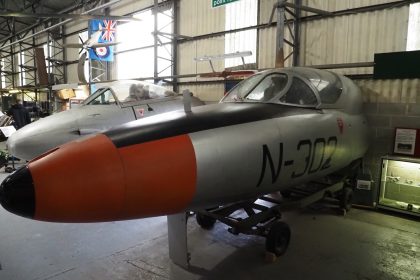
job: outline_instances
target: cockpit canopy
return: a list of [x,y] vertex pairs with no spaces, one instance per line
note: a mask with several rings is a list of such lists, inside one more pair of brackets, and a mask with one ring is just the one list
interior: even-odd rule
[[106,84],[100,84],[98,89],[83,102],[84,105],[105,105],[114,104],[129,105],[133,103],[140,103],[158,99],[177,96],[177,93],[160,86],[140,81],[118,81]]
[[339,99],[343,91],[343,85],[341,79],[337,74],[327,71],[310,68],[297,67],[295,68],[290,68],[265,71],[252,76],[240,83],[229,92],[220,102],[248,102],[277,103],[303,107],[315,107],[319,108],[323,105],[335,104]]

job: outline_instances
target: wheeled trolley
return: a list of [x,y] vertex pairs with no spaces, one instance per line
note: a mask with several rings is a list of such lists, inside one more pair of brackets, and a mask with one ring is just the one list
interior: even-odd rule
[[[243,234],[260,236],[265,238],[266,260],[273,261],[286,252],[290,241],[292,232],[288,224],[282,221],[282,212],[305,207],[318,201],[327,201],[344,214],[351,208],[352,188],[344,181],[340,181],[335,183],[321,182],[312,182],[308,185],[296,187],[289,189],[281,196],[277,194],[264,195],[256,199],[238,202],[196,212],[196,222],[204,229],[210,230],[217,221],[227,225],[229,232],[236,235]],[[190,258],[187,248],[187,239],[186,226],[189,213],[183,213],[168,216],[168,228],[169,252],[171,260],[176,264],[188,270]]]

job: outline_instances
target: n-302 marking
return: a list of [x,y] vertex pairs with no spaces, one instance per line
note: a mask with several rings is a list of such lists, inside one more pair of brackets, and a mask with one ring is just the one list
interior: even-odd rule
[[[296,153],[305,153],[305,167],[301,170],[294,170],[291,175],[292,179],[301,177],[306,174],[311,174],[321,170],[327,169],[331,167],[331,161],[336,150],[338,141],[336,136],[332,136],[327,139],[323,138],[317,138],[313,141],[310,139],[304,139],[299,141],[296,146]],[[283,165],[283,143],[279,142],[279,150],[277,162],[277,168],[275,165],[272,154],[267,144],[262,145],[262,161],[261,172],[256,187],[259,187],[264,179],[266,173],[267,165],[270,167],[271,179],[272,184],[276,183],[281,173],[282,166],[292,166],[295,160],[286,160]],[[316,159],[317,152],[321,155],[319,161],[315,161]]]

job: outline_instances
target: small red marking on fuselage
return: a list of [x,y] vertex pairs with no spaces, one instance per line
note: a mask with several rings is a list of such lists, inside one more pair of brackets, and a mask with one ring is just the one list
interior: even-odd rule
[[339,130],[340,134],[343,134],[344,128],[344,123],[342,119],[341,118],[337,118],[337,123]]

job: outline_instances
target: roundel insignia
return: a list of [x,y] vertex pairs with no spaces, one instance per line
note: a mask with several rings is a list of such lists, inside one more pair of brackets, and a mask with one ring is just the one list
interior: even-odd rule
[[98,57],[101,58],[106,58],[108,56],[109,52],[109,51],[108,47],[97,47],[99,48],[95,48],[95,52]]

